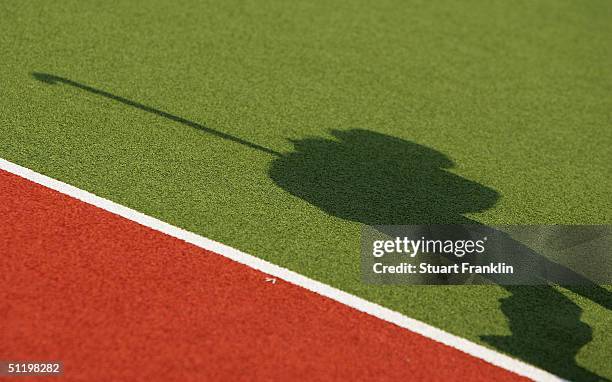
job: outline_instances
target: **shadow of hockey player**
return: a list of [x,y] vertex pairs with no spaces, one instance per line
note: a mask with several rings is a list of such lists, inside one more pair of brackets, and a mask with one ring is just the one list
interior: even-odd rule
[[[370,225],[415,225],[438,224],[468,225],[479,224],[463,215],[467,213],[483,211],[494,206],[500,196],[495,190],[452,173],[453,162],[440,152],[412,142],[366,130],[332,131],[333,139],[313,138],[294,141],[295,151],[283,153],[212,128],[206,125],[77,81],[51,74],[34,72],[31,76],[45,84],[70,86],[183,125],[265,154],[273,159],[268,175],[278,186],[333,216]],[[580,348],[592,339],[592,329],[580,320],[581,309],[558,290],[548,285],[536,286],[505,286],[510,296],[501,300],[501,309],[508,318],[512,334],[508,336],[483,336],[482,340],[501,350],[565,377],[582,380],[597,380],[602,378],[576,364],[575,357]],[[554,283],[555,274],[560,273],[567,277],[569,273],[508,237],[505,244],[536,260],[536,264],[551,270],[549,279],[541,281]],[[574,292],[586,297],[608,309],[612,306],[609,291],[595,285],[578,285],[569,287]]]

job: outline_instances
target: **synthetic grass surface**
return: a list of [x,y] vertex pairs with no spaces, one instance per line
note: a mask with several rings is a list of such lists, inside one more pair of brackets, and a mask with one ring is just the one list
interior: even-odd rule
[[[612,223],[610,169],[612,81],[612,4],[606,1],[468,2],[261,2],[135,2],[121,3],[34,2],[0,4],[0,156],[6,159],[250,253],[522,359],[560,375],[576,379],[612,378],[610,294],[588,291],[581,294],[559,288],[445,287],[363,286],[359,273],[359,236],[361,223],[455,222],[469,220],[485,224],[548,223]],[[32,72],[49,73],[152,108],[148,110],[64,83],[51,84],[34,79]],[[414,161],[413,170],[392,171],[402,161]],[[240,138],[251,145],[224,138],[203,128]],[[154,112],[163,111],[184,121]]]

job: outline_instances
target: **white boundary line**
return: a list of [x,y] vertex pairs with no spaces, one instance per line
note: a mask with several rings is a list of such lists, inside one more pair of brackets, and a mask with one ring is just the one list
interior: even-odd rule
[[257,270],[284,280],[373,316],[454,348],[502,368],[537,381],[565,381],[565,380],[541,369],[444,331],[381,306],[276,265],[199,235],[187,231],[88,192],[0,158],[0,169],[4,170],[34,182],[145,226],[213,252]]

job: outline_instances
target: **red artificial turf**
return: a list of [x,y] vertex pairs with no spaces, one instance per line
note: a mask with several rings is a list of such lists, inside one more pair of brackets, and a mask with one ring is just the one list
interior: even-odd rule
[[281,280],[267,283],[265,274],[6,172],[0,172],[0,360],[59,360],[64,362],[64,378],[71,380],[150,380],[177,381],[215,379],[220,380],[331,380],[518,380],[519,376],[461,352]]

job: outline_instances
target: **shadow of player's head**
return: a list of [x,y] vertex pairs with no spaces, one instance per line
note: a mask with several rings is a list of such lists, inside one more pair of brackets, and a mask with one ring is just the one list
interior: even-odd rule
[[482,211],[494,206],[500,195],[495,190],[461,177],[448,171],[454,163],[445,155],[433,149],[402,139],[362,129],[331,131],[332,138],[310,138],[293,141],[295,150],[275,160],[270,169],[270,176],[280,187],[334,216],[371,225],[381,224],[469,223],[468,219],[462,217],[465,213]]

